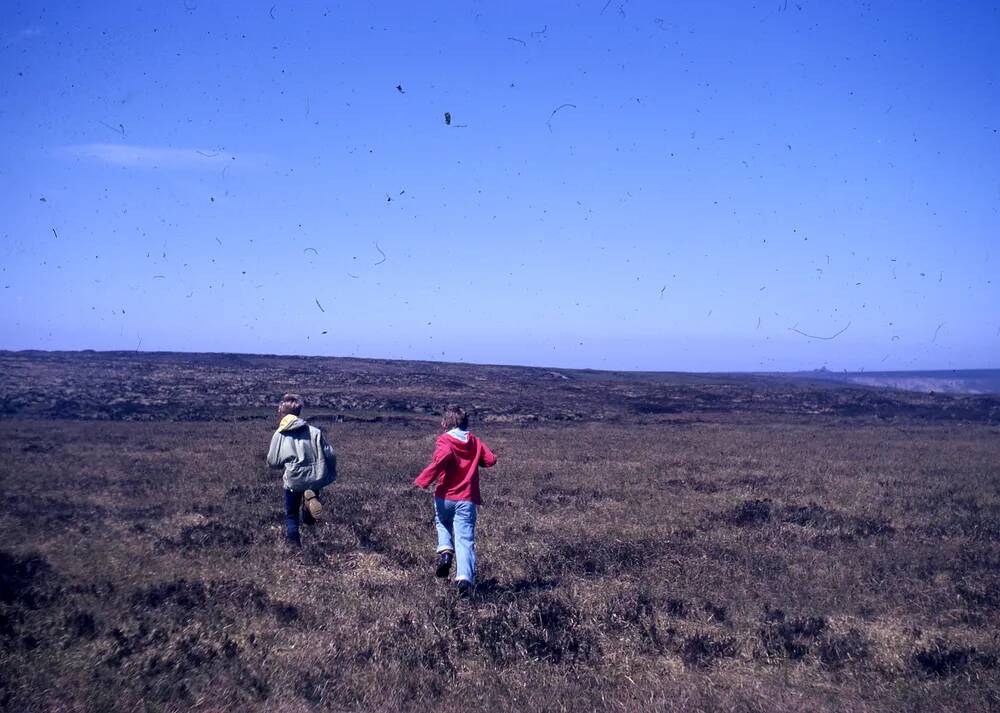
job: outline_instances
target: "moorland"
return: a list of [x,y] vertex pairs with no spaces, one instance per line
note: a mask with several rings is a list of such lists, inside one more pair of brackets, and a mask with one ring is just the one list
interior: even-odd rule
[[[735,374],[626,373],[373,360],[196,354],[3,352],[0,360],[0,708],[15,711],[611,710],[830,711],[997,710],[1000,700],[1000,397],[895,391],[817,379]],[[409,484],[432,452],[440,406],[460,401],[473,411],[473,429],[497,451],[501,462],[484,474],[479,533],[480,581],[472,598],[462,599],[432,573],[434,545],[430,496]],[[278,397],[287,390],[305,396],[305,417],[323,428],[339,453],[339,479],[324,494],[327,515],[294,552],[283,545],[280,481],[262,462]]]

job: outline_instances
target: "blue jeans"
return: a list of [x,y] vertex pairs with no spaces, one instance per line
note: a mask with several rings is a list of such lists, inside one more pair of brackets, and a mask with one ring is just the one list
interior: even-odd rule
[[[288,540],[296,543],[300,542],[299,525],[301,512],[301,522],[308,526],[315,524],[315,520],[309,512],[308,509],[303,507],[303,492],[294,492],[284,488],[285,515],[286,517],[286,536]],[[314,490],[318,497],[320,491]]]
[[477,515],[477,507],[475,503],[467,501],[452,501],[435,497],[435,523],[438,541],[437,552],[450,551],[455,552],[456,568],[456,581],[464,580],[474,584],[476,563],[475,544],[475,530]]

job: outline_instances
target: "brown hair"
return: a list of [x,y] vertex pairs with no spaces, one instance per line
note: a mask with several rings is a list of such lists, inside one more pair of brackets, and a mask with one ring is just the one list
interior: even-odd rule
[[464,409],[457,405],[452,404],[445,407],[442,419],[442,426],[449,430],[457,427],[463,430],[467,430],[469,423],[468,415]]
[[301,413],[304,403],[301,397],[296,394],[288,393],[283,395],[282,399],[278,406],[278,415],[282,417],[289,414],[297,416]]

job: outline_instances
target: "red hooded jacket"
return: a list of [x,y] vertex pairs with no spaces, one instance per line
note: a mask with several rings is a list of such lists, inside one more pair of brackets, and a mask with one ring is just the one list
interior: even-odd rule
[[435,497],[455,501],[470,501],[478,505],[481,504],[479,485],[479,466],[492,467],[497,461],[497,457],[485,444],[470,432],[466,441],[448,433],[439,436],[431,463],[418,475],[414,482],[418,487],[425,488],[436,480]]

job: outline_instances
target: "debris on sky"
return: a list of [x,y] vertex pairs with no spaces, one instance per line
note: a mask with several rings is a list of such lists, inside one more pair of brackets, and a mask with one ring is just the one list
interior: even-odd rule
[[512,37],[513,36],[505,38],[508,39],[506,40],[517,42],[523,45],[524,46],[526,46],[526,42],[520,38]]
[[395,89],[400,93],[405,95],[405,91],[401,84],[396,84]]
[[124,138],[126,134],[125,127],[120,122],[116,127],[109,124],[103,121],[100,121],[101,124],[110,130],[120,134]]
[[830,340],[834,339],[847,330],[851,325],[850,321],[846,326],[831,336],[822,336],[812,335],[801,331],[794,327],[788,327],[789,330],[810,338],[824,340]]
[[325,313],[325,310],[319,301],[318,298],[314,298],[316,304],[320,310],[320,311]]
[[945,323],[943,322],[939,324],[935,330],[931,343],[935,343],[938,335],[938,333]]
[[58,234],[55,228],[52,228],[52,231],[54,235],[54,237],[58,239]]
[[379,253],[382,255],[382,259],[373,264],[377,266],[387,261],[387,257],[383,250],[379,246],[376,241],[374,244]]
[[575,104],[565,103],[555,108],[551,113],[550,116],[546,122],[546,125],[551,133],[552,130],[551,122],[556,113],[565,108],[578,108]]
[[[628,1],[626,0],[617,4],[617,10],[619,15],[624,18],[626,15],[624,8]],[[611,0],[607,0],[601,10],[599,14],[603,15],[604,13],[611,4]]]
[[445,113],[444,111],[444,120],[446,124],[450,126],[451,124],[451,116],[450,112],[446,111]]
[[308,252],[310,251],[317,255],[318,255],[318,251],[315,248],[311,247],[307,247],[303,249],[303,252]]

